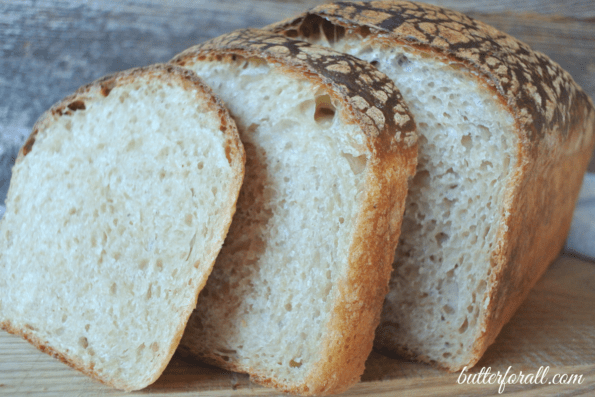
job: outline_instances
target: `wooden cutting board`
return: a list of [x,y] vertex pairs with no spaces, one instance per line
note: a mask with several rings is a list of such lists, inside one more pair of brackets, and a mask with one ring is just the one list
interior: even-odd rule
[[[595,264],[569,256],[561,256],[548,270],[510,322],[474,369],[464,375],[477,373],[483,368],[505,373],[510,366],[509,374],[536,374],[541,367],[549,367],[545,378],[539,377],[540,384],[506,384],[504,391],[506,395],[533,396],[576,395],[595,396]],[[90,379],[38,350],[20,338],[0,330],[0,395],[13,396],[130,396],[129,394],[112,389]],[[498,394],[499,384],[458,384],[463,379],[460,373],[449,373],[421,364],[386,357],[374,352],[367,361],[362,381],[341,396],[393,396],[397,395],[418,396],[482,396]],[[157,382],[133,395],[170,396],[279,396],[284,394],[251,383],[246,375],[229,372],[202,364],[186,362],[175,356]],[[550,384],[556,374],[582,376],[573,384]]]

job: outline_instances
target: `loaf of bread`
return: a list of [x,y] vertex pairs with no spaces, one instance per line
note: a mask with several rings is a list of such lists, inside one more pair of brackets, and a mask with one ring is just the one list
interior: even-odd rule
[[372,345],[389,279],[393,254],[399,235],[408,181],[414,174],[417,154],[415,124],[393,83],[367,63],[327,49],[259,30],[243,30],[226,35],[187,50],[174,58],[173,63],[193,70],[206,81],[227,105],[238,126],[246,151],[246,176],[230,231],[182,339],[179,351],[197,356],[217,366],[250,374],[253,380],[291,392],[306,394],[329,394],[344,390],[359,380]]
[[409,190],[401,237],[395,256],[392,276],[375,342],[377,348],[439,365],[454,371],[476,363],[561,249],[570,226],[571,216],[584,172],[592,152],[595,114],[591,100],[559,65],[510,36],[467,16],[435,6],[399,1],[374,1],[369,2],[325,4],[299,16],[268,27],[287,36],[330,47],[368,61],[395,81],[415,118],[420,138],[417,174]]
[[170,65],[156,65],[111,75],[82,88],[54,106],[39,119],[17,158],[7,198],[7,209],[0,226],[0,328],[23,337],[40,349],[104,383],[125,390],[140,389],[155,381],[170,360],[229,228],[244,173],[244,152],[234,123],[221,103],[204,83],[188,70]]

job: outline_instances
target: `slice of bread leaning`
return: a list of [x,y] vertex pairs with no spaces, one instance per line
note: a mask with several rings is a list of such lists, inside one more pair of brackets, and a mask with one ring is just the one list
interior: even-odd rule
[[508,35],[459,13],[420,3],[389,1],[326,4],[300,16],[267,27],[273,31],[345,52],[371,62],[396,82],[415,117],[420,138],[417,174],[409,191],[400,241],[395,255],[394,269],[375,344],[380,349],[434,363],[454,371],[475,364],[561,249],[570,226],[571,216],[584,173],[593,149],[594,114],[592,101],[574,82],[569,74],[548,58]]
[[234,212],[244,172],[244,152],[234,122],[209,88],[190,71],[170,65],[157,65],[114,74],[84,87],[54,106],[39,119],[16,160],[7,200],[7,209],[0,226],[0,328],[23,337],[40,349],[106,384],[125,390],[140,389],[155,381],[169,361],[178,344],[190,314],[222,245]]
[[408,181],[414,174],[417,155],[415,125],[398,91],[389,79],[367,63],[327,49],[259,30],[242,30],[189,49],[171,61],[197,72],[225,102],[236,122],[246,149],[246,176],[230,231],[180,345],[184,351],[224,368],[249,373],[255,381],[295,393],[326,394],[342,391],[359,380],[372,344],[383,300],[387,290],[393,251],[398,240]]

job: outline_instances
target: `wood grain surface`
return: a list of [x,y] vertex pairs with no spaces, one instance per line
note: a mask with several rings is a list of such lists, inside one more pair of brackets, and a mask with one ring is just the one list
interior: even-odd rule
[[[40,113],[82,85],[111,72],[168,60],[175,54],[192,45],[238,28],[259,27],[296,14],[322,2],[313,0],[281,1],[264,0],[222,1],[194,0],[171,1],[167,0],[110,1],[104,0],[0,0],[0,135],[11,138],[14,155]],[[568,256],[562,256],[550,268],[474,370],[489,366],[492,371],[505,371],[510,365],[513,372],[535,372],[542,366],[550,366],[549,379],[556,373],[582,375],[582,384],[566,385],[506,385],[506,395],[532,396],[555,395],[595,395],[595,264]],[[595,98],[595,2],[591,0],[572,1],[518,0],[478,1],[442,0],[429,2],[464,12],[513,35],[560,63],[591,96]],[[96,396],[125,394],[103,386],[35,349],[19,338],[0,331],[0,395]],[[343,395],[391,396],[498,395],[498,385],[458,385],[458,374],[449,374],[425,365],[389,358],[372,352],[362,382]],[[280,394],[251,383],[246,375],[233,373],[196,363],[188,363],[175,356],[163,376],[152,386],[134,394],[212,396],[275,396]],[[6,178],[0,184],[1,201],[9,184]]]

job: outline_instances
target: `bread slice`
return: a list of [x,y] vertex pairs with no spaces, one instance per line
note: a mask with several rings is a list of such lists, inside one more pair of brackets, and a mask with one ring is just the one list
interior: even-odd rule
[[346,55],[258,30],[242,30],[219,38],[188,50],[174,58],[173,63],[192,69],[208,83],[225,102],[236,122],[247,153],[246,176],[230,232],[181,342],[181,349],[221,367],[250,374],[255,381],[295,393],[310,394],[327,394],[341,391],[358,381],[371,348],[389,278],[392,253],[398,240],[408,181],[414,172],[416,161],[415,125],[392,81],[368,64]]
[[476,363],[561,249],[570,226],[571,216],[582,178],[593,149],[594,114],[592,102],[559,65],[515,39],[483,23],[456,12],[420,3],[392,1],[325,4],[299,16],[268,27],[273,31],[345,52],[372,63],[394,80],[415,117],[421,138],[417,174],[409,191],[400,242],[395,255],[394,268],[375,343],[379,349],[433,363],[454,371]]
[[221,103],[204,83],[189,71],[170,65],[157,65],[114,74],[82,88],[53,107],[40,118],[16,160],[7,200],[7,210],[0,225],[0,327],[25,338],[38,348],[102,382],[124,390],[140,389],[155,381],[164,369],[178,344],[187,321],[223,242],[233,215],[244,172],[244,152],[234,123]]

